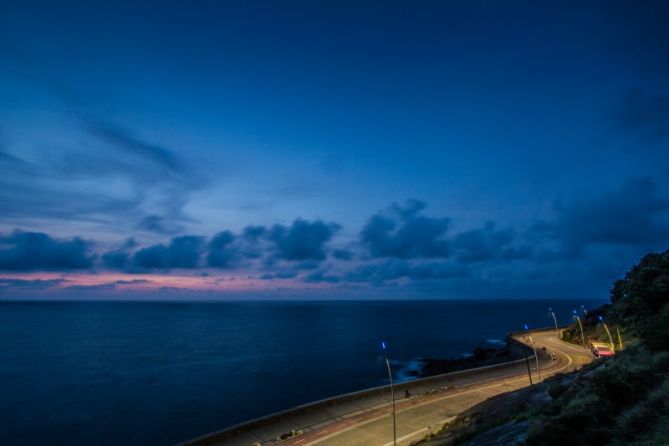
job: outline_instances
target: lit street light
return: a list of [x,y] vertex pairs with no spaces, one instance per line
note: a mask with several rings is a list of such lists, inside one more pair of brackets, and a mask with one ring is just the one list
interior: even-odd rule
[[577,320],[580,330],[582,341],[582,345],[585,349],[585,345],[584,334],[582,324],[580,318],[579,318],[577,310],[574,309],[573,312],[573,317]]
[[610,332],[608,327],[604,321],[604,318],[600,315],[599,317],[598,315],[598,320],[601,322],[605,329],[609,338],[612,352],[616,353],[615,352],[615,348],[613,340]]
[[560,338],[558,326],[558,325],[555,314],[552,309],[553,308],[549,308],[549,312],[552,316],[554,321],[555,326],[556,336],[557,336],[559,340]]
[[393,431],[393,445],[396,446],[396,419],[395,404],[394,389],[391,368],[389,362],[387,345],[385,341],[382,341],[381,345],[384,352],[385,361],[387,368],[388,373],[390,382],[391,395],[392,403],[392,409]]
[[623,350],[623,345],[621,335],[618,326],[616,326],[617,336],[618,336],[619,348],[621,350]]

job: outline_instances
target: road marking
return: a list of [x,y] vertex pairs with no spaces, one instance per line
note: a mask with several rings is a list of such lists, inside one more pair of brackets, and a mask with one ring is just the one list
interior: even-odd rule
[[[422,428],[412,433],[406,435],[398,439],[397,440],[398,443],[422,433],[425,431],[429,431],[434,425],[431,426]],[[443,425],[450,422],[456,418],[456,416],[452,416],[450,417],[449,417],[441,423],[439,423]],[[385,446],[393,446],[393,442],[392,441],[382,445]]]
[[[429,431],[429,427],[425,427],[421,429],[410,434],[409,434],[397,439],[397,442],[400,442],[412,437],[425,431]],[[382,446],[393,446],[394,443],[395,442],[391,441],[387,443]]]

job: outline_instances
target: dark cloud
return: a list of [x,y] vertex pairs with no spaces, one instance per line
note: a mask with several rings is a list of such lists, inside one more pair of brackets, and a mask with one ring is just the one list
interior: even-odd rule
[[125,269],[129,262],[130,254],[126,249],[116,249],[105,253],[101,256],[102,264],[106,267],[112,269]]
[[223,231],[215,235],[208,244],[207,265],[216,268],[229,268],[238,267],[248,260],[261,258],[268,248],[264,244],[265,240],[264,237],[267,233],[267,229],[262,226],[248,226],[238,235],[230,231]]
[[64,289],[70,291],[83,291],[87,292],[92,291],[104,291],[116,289],[116,285],[113,283],[100,283],[102,284],[84,285],[73,285],[65,287]]
[[304,277],[303,281],[307,283],[320,283],[324,282],[329,283],[336,283],[340,282],[341,278],[337,276],[325,274],[327,273],[323,270],[319,270],[309,274]]
[[418,258],[430,258],[445,257],[449,256],[448,242],[444,237],[450,225],[450,219],[425,217],[422,213],[426,206],[423,202],[416,200],[409,200],[403,206],[393,205],[388,212],[375,214],[362,229],[361,236],[361,242],[373,257]]
[[38,290],[51,288],[66,282],[65,279],[26,279],[4,278],[0,278],[0,290],[15,289],[34,290]]
[[352,282],[366,282],[379,283],[406,278],[412,280],[440,280],[469,277],[471,270],[460,264],[456,264],[445,261],[414,261],[390,259],[385,261],[363,265],[346,274],[345,279]]
[[239,251],[235,243],[237,237],[231,231],[222,231],[214,236],[209,243],[208,249],[207,260],[208,266],[219,268],[228,268],[238,261],[239,257]]
[[116,285],[131,285],[144,284],[151,283],[151,281],[146,279],[134,279],[132,280],[119,280],[112,282]]
[[643,247],[669,241],[669,199],[657,197],[655,182],[648,179],[630,181],[618,190],[597,196],[583,199],[569,203],[556,203],[557,220],[552,224],[543,224],[541,229],[556,238],[562,245],[567,255],[580,255],[586,247],[596,244],[631,245]]
[[497,229],[493,222],[487,222],[483,228],[470,230],[460,233],[453,237],[451,245],[459,260],[465,262],[479,262],[494,259],[512,259],[525,258],[530,255],[530,250],[528,246],[518,247],[514,247],[513,244],[516,238],[515,231],[509,228],[505,229]]
[[139,269],[161,269],[165,270],[176,268],[192,269],[198,266],[200,256],[204,240],[203,237],[195,236],[183,236],[173,238],[168,245],[158,244],[137,250],[132,257],[132,266]]
[[16,231],[9,235],[0,235],[0,270],[22,271],[45,270],[62,271],[92,268],[94,257],[90,252],[92,243],[77,237],[63,240],[55,239],[44,233]]
[[281,271],[283,272],[278,272],[273,274],[271,273],[266,273],[258,277],[262,280],[267,280],[282,279],[280,280],[292,279],[296,277],[298,272],[294,271]]
[[96,284],[86,285],[73,285],[65,287],[64,289],[72,291],[101,291],[114,290],[121,286],[136,285],[150,283],[152,282],[150,280],[142,279],[136,279],[132,280],[117,280],[112,282],[108,282]]
[[245,239],[251,242],[256,242],[267,233],[267,228],[263,226],[255,226],[251,225],[244,228],[242,235]]
[[297,219],[289,226],[279,225],[275,225],[267,232],[267,238],[274,244],[276,251],[276,257],[283,260],[296,261],[319,261],[325,259],[326,255],[326,244],[340,227],[340,226],[334,223],[325,223],[321,221],[317,221],[311,222],[307,220]]
[[102,254],[101,259],[103,267],[104,266],[111,269],[124,269],[129,265],[130,255],[131,257],[130,251],[139,245],[132,237],[125,240],[125,241],[119,248],[108,251]]

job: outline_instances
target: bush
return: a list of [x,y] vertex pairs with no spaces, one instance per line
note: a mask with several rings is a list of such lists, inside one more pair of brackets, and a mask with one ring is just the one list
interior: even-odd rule
[[555,399],[561,396],[569,387],[568,385],[560,383],[554,383],[549,387],[548,392],[549,396],[553,399]]

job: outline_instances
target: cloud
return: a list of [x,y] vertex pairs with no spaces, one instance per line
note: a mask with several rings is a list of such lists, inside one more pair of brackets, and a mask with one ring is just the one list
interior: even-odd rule
[[137,225],[137,229],[150,232],[167,235],[175,234],[183,230],[183,226],[174,223],[172,219],[167,219],[157,215],[148,215],[141,220]]
[[180,236],[172,239],[168,245],[158,244],[137,250],[133,255],[131,262],[133,267],[140,269],[159,269],[168,270],[174,268],[192,269],[197,267],[203,244],[205,238],[197,236]]
[[168,149],[155,144],[149,143],[122,129],[107,122],[101,121],[97,121],[90,123],[89,129],[92,134],[129,154],[133,155],[162,167],[168,172],[175,174],[180,174],[185,170],[183,165],[177,157]]
[[80,126],[68,129],[68,134],[81,143],[65,146],[51,133],[35,134],[31,141],[32,150],[17,149],[13,152],[1,151],[0,157],[0,223],[15,225],[30,219],[41,228],[52,225],[54,220],[68,222],[77,221],[80,227],[91,229],[92,223],[97,233],[103,225],[113,232],[125,233],[133,229],[168,235],[179,233],[184,224],[192,221],[183,209],[189,201],[192,192],[205,186],[208,180],[205,172],[196,172],[172,150],[134,136],[131,132],[98,118],[89,118]]
[[117,249],[111,251],[105,252],[101,257],[102,262],[105,267],[112,269],[123,269],[127,266],[129,262],[130,254],[126,249]]
[[119,280],[112,282],[116,285],[120,285],[124,286],[125,285],[129,285],[146,284],[151,283],[151,281],[147,279],[134,279],[130,280]]
[[44,233],[16,231],[9,235],[0,235],[0,270],[21,271],[46,270],[62,271],[92,268],[94,257],[90,252],[92,243],[77,237],[70,239],[55,239]]
[[29,290],[39,290],[52,288],[65,282],[65,279],[26,279],[4,278],[0,278],[0,290],[16,289]]
[[111,269],[123,269],[129,265],[130,255],[130,251],[138,246],[138,243],[131,237],[126,239],[120,247],[103,253],[101,257],[102,265]]
[[353,259],[353,254],[351,251],[344,249],[334,249],[332,253],[332,257],[339,260],[345,261],[349,261]]
[[239,257],[239,251],[235,243],[237,238],[236,235],[229,231],[222,231],[214,236],[209,243],[208,247],[207,262],[208,266],[219,268],[228,268],[238,261]]
[[122,170],[117,160],[92,158],[90,152],[83,156],[70,156],[62,149],[33,161],[27,161],[5,153],[0,154],[0,221],[22,220],[26,218],[45,219],[61,219],[70,222],[74,219],[81,221],[105,221],[111,215],[119,215],[127,219],[140,202],[139,194],[111,194],[109,185],[119,185],[118,175]]
[[266,241],[267,229],[263,226],[247,226],[239,235],[227,230],[220,232],[213,237],[208,244],[207,257],[207,265],[211,267],[220,268],[232,268],[240,266],[247,260],[261,258],[268,248],[264,244]]
[[597,196],[586,198],[569,203],[556,203],[555,208],[557,219],[553,224],[543,224],[541,229],[556,238],[568,255],[581,255],[585,247],[597,244],[628,245],[642,246],[669,241],[669,200],[657,197],[655,183],[648,179],[627,181],[620,189]]
[[271,227],[267,234],[267,238],[273,243],[276,250],[276,257],[279,259],[293,261],[319,261],[325,259],[326,255],[326,244],[341,227],[334,223],[325,223],[321,221],[317,221],[311,222],[307,220],[297,219],[289,226],[280,225],[278,224]]
[[118,280],[111,282],[107,282],[95,284],[85,285],[71,285],[64,288],[65,290],[76,291],[100,291],[113,290],[118,289],[119,286],[125,287],[126,286],[138,285],[152,283],[150,280],[144,279],[135,279],[131,280]]
[[450,219],[425,217],[422,213],[426,206],[424,202],[416,200],[409,200],[403,205],[393,205],[386,213],[378,213],[371,217],[360,233],[361,242],[368,250],[372,257],[419,258],[428,258],[449,257],[449,248],[445,235],[450,225]]
[[513,246],[516,236],[515,232],[511,228],[503,229],[497,229],[495,223],[491,222],[487,222],[483,228],[465,231],[454,236],[451,242],[452,247],[457,256],[458,260],[465,262],[479,262],[494,259],[516,259],[528,257],[531,253],[530,248],[526,246],[518,248]]
[[356,282],[383,282],[392,281],[405,278],[412,280],[439,280],[459,278],[464,278],[470,276],[470,271],[466,266],[445,261],[412,261],[404,260],[391,259],[380,262],[373,263],[360,266],[349,272],[345,277],[347,281]]
[[85,292],[94,291],[99,291],[112,290],[116,288],[116,285],[113,283],[100,283],[102,284],[84,285],[71,285],[64,288],[65,290],[72,291],[87,291]]
[[292,279],[296,277],[298,272],[294,271],[283,271],[272,274],[273,273],[266,273],[258,277],[262,280],[267,280],[282,279],[280,280]]
[[320,283],[324,282],[329,283],[336,283],[340,282],[341,278],[337,276],[325,274],[327,273],[323,270],[319,270],[309,274],[304,277],[303,281],[307,283]]

